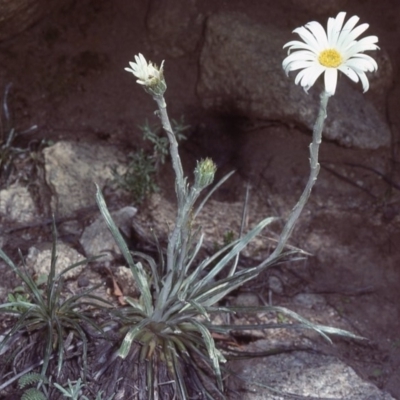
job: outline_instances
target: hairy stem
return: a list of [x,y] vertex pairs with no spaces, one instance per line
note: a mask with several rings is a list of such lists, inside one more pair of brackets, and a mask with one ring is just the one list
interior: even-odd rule
[[311,169],[309,178],[305,188],[298,202],[292,210],[290,215],[283,229],[279,239],[278,244],[273,253],[268,258],[265,263],[280,255],[288,240],[299,217],[310,195],[312,189],[315,183],[320,170],[320,166],[318,161],[319,149],[321,142],[324,121],[327,115],[327,106],[329,95],[324,91],[320,97],[320,105],[318,115],[313,130],[313,137],[312,142],[309,147],[310,151],[310,167]]

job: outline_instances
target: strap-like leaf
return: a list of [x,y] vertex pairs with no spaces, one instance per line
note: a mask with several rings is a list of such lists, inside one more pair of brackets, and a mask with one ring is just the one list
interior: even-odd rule
[[226,361],[222,356],[222,355],[216,348],[214,340],[211,335],[210,331],[201,323],[193,319],[192,323],[202,335],[204,343],[211,361],[214,370],[219,388],[222,389],[223,385],[222,383],[222,379],[219,362],[222,361]]
[[108,210],[107,206],[103,197],[100,189],[98,185],[96,185],[97,189],[96,196],[96,200],[99,208],[103,216],[110,231],[129,266],[131,270],[135,280],[138,284],[139,290],[142,295],[146,311],[149,316],[152,311],[153,307],[152,303],[152,299],[148,283],[143,281],[143,275],[138,270],[138,266],[134,262],[131,254],[126,243],[123,238],[119,231]]
[[144,319],[130,329],[125,336],[121,345],[118,351],[118,356],[122,358],[123,359],[125,359],[129,353],[132,343],[135,338],[149,322],[147,319]]
[[219,272],[226,266],[228,262],[243,250],[254,237],[260,233],[263,228],[271,223],[277,219],[270,217],[263,220],[240,240],[237,243],[231,250],[231,251],[222,258],[206,276],[195,285],[192,292],[192,296],[211,281],[212,281]]

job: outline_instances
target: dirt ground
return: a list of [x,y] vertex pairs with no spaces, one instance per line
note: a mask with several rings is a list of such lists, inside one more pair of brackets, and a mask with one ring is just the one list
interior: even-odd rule
[[[219,166],[219,176],[234,168],[239,172],[217,195],[218,200],[229,204],[243,200],[245,183],[250,181],[252,197],[260,204],[266,203],[280,217],[286,216],[301,191],[308,173],[308,150],[309,136],[295,127],[290,130],[284,123],[249,126],[233,116],[211,116],[201,109],[196,93],[199,48],[179,58],[168,57],[155,50],[148,38],[147,20],[151,1],[97,0],[70,1],[22,33],[0,43],[0,91],[9,83],[13,83],[10,106],[16,126],[20,131],[37,124],[38,130],[19,137],[17,144],[22,147],[35,146],[43,139],[48,143],[61,140],[82,141],[99,141],[128,150],[133,149],[142,136],[137,126],[152,114],[154,106],[148,96],[136,86],[131,75],[123,71],[135,54],[142,52],[156,62],[166,59],[167,99],[170,115],[178,119],[183,114],[192,127],[188,141],[183,144],[183,161],[188,171],[192,170],[196,158],[211,156]],[[369,344],[357,345],[339,342],[334,351],[360,374],[400,399],[400,159],[399,151],[400,135],[400,84],[399,76],[400,54],[400,3],[396,0],[360,0],[348,2],[346,10],[370,23],[370,32],[378,35],[380,45],[389,55],[394,71],[394,81],[384,101],[383,112],[392,132],[391,147],[377,150],[345,149],[334,143],[323,143],[321,154],[322,171],[314,192],[291,242],[315,255],[300,266],[289,266],[276,270],[277,274],[289,274],[285,295],[289,298],[303,292],[322,294],[330,305],[340,312],[356,332],[370,339]],[[311,19],[325,19],[300,10],[288,2],[278,5],[273,1],[256,2],[252,7],[242,0],[223,1],[204,0],[198,8],[205,14],[220,11],[239,11],[264,24],[274,23],[291,31]],[[41,232],[17,231],[4,250],[15,256],[17,247],[24,253],[40,236],[44,242],[50,238],[47,227]],[[172,174],[166,168],[161,175],[162,196],[173,202]],[[43,218],[49,217],[50,212],[45,195],[37,195]],[[256,215],[263,212],[262,206],[251,212]]]

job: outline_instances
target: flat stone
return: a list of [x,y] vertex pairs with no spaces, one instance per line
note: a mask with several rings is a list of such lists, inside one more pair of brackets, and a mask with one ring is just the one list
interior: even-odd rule
[[[80,242],[84,250],[87,257],[97,256],[101,254],[105,255],[99,261],[111,261],[117,253],[120,256],[121,252],[114,238],[109,230],[105,221],[101,214],[92,224],[86,227],[80,239]],[[137,211],[137,209],[133,207],[127,206],[115,212],[111,212],[111,215],[118,228],[124,233],[126,237],[130,237],[130,231],[132,224],[132,220]]]
[[91,206],[95,206],[96,183],[102,188],[107,181],[113,179],[112,168],[120,166],[125,157],[118,149],[110,146],[104,146],[94,143],[77,143],[62,141],[43,150],[45,161],[46,181],[52,190],[53,194],[51,207],[53,211],[58,213],[58,216],[68,216],[80,209]]
[[[284,393],[300,396],[306,396],[303,398],[338,400],[395,400],[389,394],[381,391],[374,385],[361,379],[352,368],[334,357],[302,351],[295,351],[290,353],[285,353],[267,357],[242,360],[229,363],[229,367],[238,375],[246,380],[246,383],[235,377],[233,384],[235,389],[244,390],[241,394],[241,399],[246,400],[288,400],[294,398]],[[245,351],[260,351],[271,346],[267,340],[261,340],[246,347]],[[273,388],[276,392],[269,390],[265,387]]]
[[[50,272],[52,248],[51,250],[51,244],[41,244],[30,248],[26,259],[26,263],[28,267],[32,268],[36,275],[48,275]],[[57,257],[57,261],[55,267],[55,273],[58,274],[71,265],[84,260],[84,257],[74,249],[63,243],[57,243],[56,253]],[[65,279],[69,279],[76,278],[87,265],[84,264],[70,270],[63,275]]]
[[38,214],[33,200],[26,186],[20,186],[17,182],[7,188],[0,191],[0,215],[11,221],[19,223],[26,223],[34,221]]

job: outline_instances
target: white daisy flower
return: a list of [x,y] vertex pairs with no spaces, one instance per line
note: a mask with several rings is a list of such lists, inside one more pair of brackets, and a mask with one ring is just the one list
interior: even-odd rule
[[289,47],[288,55],[284,60],[282,65],[287,75],[292,71],[301,69],[295,79],[295,83],[300,85],[307,91],[315,82],[320,75],[324,73],[325,90],[329,96],[334,95],[336,89],[338,70],[355,82],[361,81],[365,93],[369,87],[369,82],[365,72],[372,72],[378,69],[376,61],[371,57],[363,53],[364,51],[380,49],[376,44],[378,40],[377,36],[370,36],[355,41],[369,26],[365,23],[355,27],[360,18],[354,15],[343,25],[346,13],[341,11],[336,18],[329,18],[326,32],[320,23],[314,21],[292,31],[298,34],[304,42],[298,41],[291,41],[284,45],[284,48]]
[[125,70],[134,74],[138,78],[136,82],[150,89],[154,89],[161,84],[161,86],[165,85],[163,74],[163,67],[164,61],[162,62],[160,68],[156,67],[153,63],[147,62],[143,55],[140,52],[139,55],[135,55],[135,62],[130,62],[129,64],[131,68],[125,68]]

